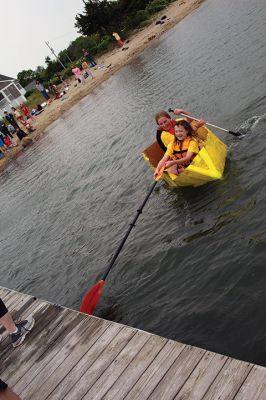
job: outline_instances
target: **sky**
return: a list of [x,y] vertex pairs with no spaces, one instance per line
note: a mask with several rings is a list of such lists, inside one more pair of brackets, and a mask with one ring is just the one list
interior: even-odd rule
[[76,14],[83,13],[84,8],[84,4],[82,0],[0,0],[1,19],[0,26],[0,74],[10,76],[16,78],[19,71],[26,69],[30,69],[35,70],[38,65],[45,65],[44,61],[47,54],[54,60],[54,57],[44,42],[48,41],[53,50],[57,53],[67,47],[70,42],[80,35],[74,27]]

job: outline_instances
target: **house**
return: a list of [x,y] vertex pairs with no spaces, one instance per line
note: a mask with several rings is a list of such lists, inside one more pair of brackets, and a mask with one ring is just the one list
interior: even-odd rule
[[13,106],[17,107],[21,103],[26,101],[26,99],[24,95],[26,92],[25,90],[19,83],[16,79],[3,75],[0,74],[0,114],[3,114],[4,110],[10,111],[11,107]]

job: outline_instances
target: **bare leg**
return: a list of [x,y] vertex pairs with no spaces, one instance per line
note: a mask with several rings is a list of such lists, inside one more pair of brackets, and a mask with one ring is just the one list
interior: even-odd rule
[[173,165],[172,167],[167,168],[167,169],[166,171],[172,174],[178,175],[179,174],[178,170],[178,166],[177,165]]
[[[17,329],[15,324],[10,313],[8,311],[4,316],[0,318],[0,324],[4,326],[6,330],[10,333],[14,333],[16,330]],[[0,398],[1,400],[1,396]]]
[[11,389],[8,388],[2,391],[0,391],[0,400],[22,400],[18,395],[14,393]]

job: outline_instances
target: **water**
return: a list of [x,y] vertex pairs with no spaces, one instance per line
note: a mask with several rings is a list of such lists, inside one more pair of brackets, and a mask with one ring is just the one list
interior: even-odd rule
[[152,184],[152,173],[142,159],[142,151],[155,137],[154,113],[162,108],[181,106],[198,116],[232,130],[241,130],[245,136],[239,139],[223,133],[219,135],[230,146],[224,180],[196,188],[170,190],[163,182],[157,186],[108,279],[96,315],[126,324],[177,340],[243,359],[266,365],[265,278],[266,205],[265,200],[266,103],[265,70],[266,55],[264,38],[266,15],[264,0],[237,2],[208,0],[136,59],[49,127],[45,136],[0,174],[1,192],[0,244],[1,256],[1,284],[69,307],[78,308],[82,297],[101,275]]

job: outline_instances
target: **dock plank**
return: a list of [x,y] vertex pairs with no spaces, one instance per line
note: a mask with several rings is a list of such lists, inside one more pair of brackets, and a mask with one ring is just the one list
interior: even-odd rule
[[149,397],[149,400],[154,400],[158,399],[162,400],[166,400],[170,398],[173,398],[183,385],[184,383],[203,357],[206,351],[202,349],[192,347],[187,345],[180,354],[164,376],[160,382]]
[[248,375],[245,381],[235,398],[235,400],[244,400],[248,399],[255,400],[265,400],[266,398],[266,385],[265,372],[265,368],[260,366],[254,366],[251,371]]
[[122,327],[122,328],[113,339],[109,344],[102,352],[100,356],[93,362],[83,374],[79,380],[65,397],[64,400],[78,400],[84,397],[84,396],[91,387],[103,373],[116,357],[132,338],[136,333],[136,331],[132,329],[126,327]]
[[68,310],[64,309],[53,322],[41,331],[38,338],[39,344],[37,348],[33,346],[29,353],[28,359],[20,369],[21,373],[20,376],[23,372],[23,379],[19,378],[18,374],[13,376],[11,381],[19,394],[25,389],[31,386],[36,375],[41,372],[46,376],[45,369],[47,364],[51,358],[57,359],[63,340],[62,335],[69,337],[74,334],[76,329],[78,329],[82,320],[77,315],[73,314]]
[[151,335],[148,340],[144,345],[142,349],[136,356],[125,370],[108,391],[103,397],[103,399],[108,400],[114,399],[121,400],[125,397],[135,384],[140,378],[144,372],[152,362],[166,344],[168,340],[159,336]]
[[185,383],[174,399],[175,400],[201,400],[220,371],[223,367],[228,358],[228,357],[222,355],[207,351]]
[[[75,366],[71,368],[68,374],[66,375],[64,380],[60,382],[56,389],[48,398],[50,400],[62,400],[69,392],[73,388],[79,385],[79,381],[94,362],[101,357],[101,355],[108,347],[112,341],[119,333],[122,329],[122,325],[116,324],[110,324],[106,327],[106,320],[103,325],[101,322],[102,328],[102,332],[99,332],[99,335],[95,337],[91,336],[82,339],[82,344],[83,342],[86,349],[86,343],[88,340],[88,347],[83,354],[78,353],[79,362]],[[64,366],[60,366],[60,370],[55,373],[59,373],[59,380],[62,375],[63,370]],[[71,360],[67,360],[71,364]],[[67,363],[68,368],[71,367]],[[49,385],[52,382],[48,381]]]
[[[95,319],[88,319],[82,321],[80,324],[75,326],[70,334],[60,339],[60,344],[56,343],[52,351],[41,360],[40,365],[37,364],[37,368],[34,372],[34,377],[24,391],[21,390],[22,386],[17,386],[18,393],[28,398],[35,398],[36,395],[40,396],[42,399],[46,399],[75,366],[88,348],[99,338],[101,332],[105,331],[109,325],[108,323],[102,324]],[[46,379],[43,385],[42,375],[45,375]],[[33,374],[29,371],[27,378],[30,378]],[[53,393],[53,398],[55,398]]]
[[99,378],[83,398],[85,400],[93,399],[96,400],[101,400],[108,390],[116,381],[122,373],[141,350],[148,339],[149,335],[144,332],[136,332],[136,333],[119,354],[102,374]]
[[234,399],[240,388],[253,366],[253,365],[245,362],[233,359],[228,359],[207,392],[203,397],[204,400],[211,400],[216,399],[223,400]]
[[0,345],[1,358],[0,369],[0,376],[25,400],[147,400],[266,400],[266,368],[238,360],[202,349],[180,343],[133,328],[84,314],[37,299],[31,296],[0,287],[0,293],[14,318],[24,318],[33,313],[37,324],[19,348],[13,348],[6,333]]
[[140,379],[136,383],[124,399],[130,400],[140,398],[143,400],[149,399],[148,398],[155,388],[160,382],[168,370],[182,351],[185,349],[185,345],[169,340],[153,361],[142,375]]

